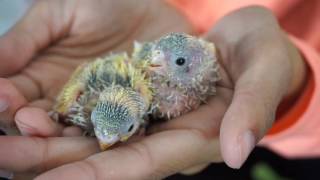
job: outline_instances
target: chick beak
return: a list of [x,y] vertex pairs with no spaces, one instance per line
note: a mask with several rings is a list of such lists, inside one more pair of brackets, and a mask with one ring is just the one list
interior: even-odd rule
[[123,142],[127,141],[130,136],[125,136],[121,137],[120,141]]
[[112,143],[110,144],[101,142],[99,143],[100,149],[101,151],[105,151],[106,150],[114,144]]
[[158,68],[164,66],[164,63],[165,57],[162,51],[154,51],[154,53],[151,59],[150,63],[150,67],[153,68]]
[[150,64],[150,67],[155,68],[163,66],[160,64]]
[[105,151],[106,150],[113,145],[119,141],[119,137],[117,136],[113,136],[115,137],[111,137],[110,139],[98,139],[99,144],[101,151]]

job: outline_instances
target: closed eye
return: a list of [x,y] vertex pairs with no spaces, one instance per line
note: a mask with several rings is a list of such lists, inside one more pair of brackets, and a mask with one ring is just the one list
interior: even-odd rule
[[133,130],[134,126],[133,124],[129,126],[128,131],[129,132],[131,132]]

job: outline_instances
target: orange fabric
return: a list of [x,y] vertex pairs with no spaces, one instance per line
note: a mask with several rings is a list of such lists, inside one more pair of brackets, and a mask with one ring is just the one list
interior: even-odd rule
[[208,31],[221,17],[234,10],[249,5],[262,5],[272,10],[277,17],[281,26],[290,34],[292,40],[300,50],[310,68],[309,78],[306,86],[303,91],[302,95],[297,99],[293,105],[282,114],[267,135],[259,144],[269,147],[285,156],[291,157],[308,156],[320,156],[320,127],[320,71],[320,59],[319,55],[320,47],[320,1],[316,0],[262,0],[258,1],[254,0],[240,0],[242,1],[226,0],[222,1],[218,0],[169,0],[167,1],[181,11],[190,21],[194,26],[195,30],[201,33]]
[[313,76],[310,76],[308,80],[307,85],[304,89],[301,95],[291,107],[290,109],[286,109],[285,113],[278,116],[277,115],[277,120],[274,124],[272,128],[269,130],[268,135],[274,135],[292,126],[304,113],[307,109],[309,104],[312,97],[315,86],[315,84]]
[[[296,117],[294,114],[290,115],[290,112],[295,113],[299,113],[298,111],[302,109],[294,109],[300,107],[292,106],[292,108],[288,114],[288,118],[292,118],[291,120],[295,120],[295,123],[279,132],[271,136],[264,137],[260,144],[270,148],[286,157],[305,157],[320,156],[320,137],[319,139],[320,131],[320,64],[320,60],[319,53],[312,48],[305,42],[299,39],[292,37],[291,39],[300,50],[310,68],[311,74],[309,81],[312,82],[302,96],[310,96],[310,98],[302,98],[300,103],[305,103],[305,109],[303,113]],[[282,119],[285,121],[291,121],[288,119]]]

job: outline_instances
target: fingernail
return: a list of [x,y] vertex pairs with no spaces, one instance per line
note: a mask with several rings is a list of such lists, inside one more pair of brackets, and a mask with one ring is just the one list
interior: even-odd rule
[[9,106],[7,102],[8,101],[2,100],[0,100],[0,112],[4,112],[6,109],[7,111],[7,109]]
[[243,164],[246,160],[253,149],[255,145],[255,138],[253,133],[250,130],[245,132],[240,137],[239,141],[238,156],[237,160],[234,163],[234,168],[239,169]]
[[0,169],[0,180],[1,178],[1,177],[11,179],[13,179],[13,173],[6,171]]
[[33,134],[34,131],[35,133],[35,129],[32,127],[20,121],[16,121],[16,124],[21,134],[21,135],[25,136],[29,136]]

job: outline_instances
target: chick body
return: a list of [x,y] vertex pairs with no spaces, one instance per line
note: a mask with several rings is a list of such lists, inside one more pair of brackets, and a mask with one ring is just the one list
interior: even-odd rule
[[169,119],[177,117],[197,108],[208,99],[208,97],[216,94],[216,83],[220,78],[219,71],[219,67],[217,59],[216,49],[213,43],[182,33],[171,33],[170,35],[164,36],[152,43],[148,42],[147,43],[137,44],[133,54],[133,58],[137,63],[147,61],[154,66],[150,66],[149,64],[147,73],[151,80],[154,91],[154,97],[151,106],[153,116],[158,117],[162,117]]
[[[133,132],[141,122],[143,124],[143,117],[147,111],[152,99],[152,92],[150,82],[142,70],[134,67],[126,54],[118,54],[100,58],[90,63],[86,63],[77,68],[67,84],[65,85],[57,99],[57,102],[53,110],[59,114],[59,120],[71,124],[79,126],[90,134],[95,135],[101,140],[105,139],[107,141],[113,139],[112,141],[116,141],[131,135],[133,135],[129,132],[125,132],[127,128],[131,128]],[[119,133],[123,133],[124,137],[116,137]],[[134,128],[130,127],[134,124]]]

